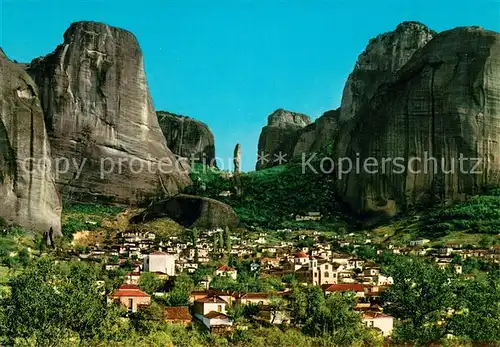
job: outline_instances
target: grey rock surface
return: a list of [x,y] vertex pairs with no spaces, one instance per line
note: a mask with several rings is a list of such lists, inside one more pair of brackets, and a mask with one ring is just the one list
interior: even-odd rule
[[135,204],[157,194],[173,195],[191,182],[188,176],[181,168],[187,169],[186,165],[178,162],[167,146],[159,125],[148,88],[144,68],[143,54],[135,37],[128,31],[93,22],[76,22],[64,33],[64,41],[52,54],[35,60],[30,64],[28,71],[37,84],[54,157],[58,159],[64,158],[70,161],[68,170],[61,170],[57,181],[64,199]]
[[132,223],[140,223],[162,218],[170,218],[186,228],[198,228],[212,230],[226,227],[233,229],[237,227],[239,223],[239,219],[232,207],[219,201],[213,199],[202,197],[183,194],[180,194],[169,199],[154,203],[139,215],[132,219]]
[[[380,213],[391,215],[411,207],[436,202],[446,202],[464,199],[488,185],[499,185],[500,179],[500,34],[475,27],[462,27],[440,33],[422,49],[415,53],[409,62],[398,71],[393,81],[380,88],[371,101],[364,104],[345,130],[336,150],[338,156],[355,157],[358,153],[362,161],[369,157],[375,158],[379,164],[378,173],[368,173],[365,169],[358,174],[353,171],[337,181],[339,195],[356,211]],[[382,165],[382,158],[402,158],[403,174],[394,164]],[[460,168],[460,157],[467,159]],[[436,158],[437,166],[434,161],[426,161],[426,158]],[[476,168],[477,160],[481,161]]]
[[175,154],[181,157],[187,158],[189,162],[202,163],[211,166],[215,166],[215,142],[213,134],[207,125],[197,120],[187,117],[163,111],[158,111],[157,113],[160,126],[166,139],[168,148]]
[[26,72],[18,65],[8,60],[0,48],[0,216],[7,222],[17,224],[29,230],[42,233],[48,233],[52,229],[54,236],[61,235],[61,205],[54,178],[49,141],[45,128],[44,119],[35,84]]
[[312,123],[311,119],[307,115],[279,109],[268,116],[268,124],[262,129],[259,140],[258,147],[258,155],[269,160],[259,160],[256,165],[256,169],[261,169],[274,166],[278,164],[275,160],[277,155],[281,155],[288,160],[293,156],[295,145],[298,139],[299,134],[298,130],[303,128]]
[[408,62],[414,53],[424,46],[437,34],[421,23],[415,22],[402,22],[394,31],[382,34],[371,40],[363,53],[359,56],[354,69],[350,75],[345,85],[342,98],[340,116],[340,121],[343,122],[350,120],[359,111],[360,107],[371,99],[377,90],[379,86],[392,80],[393,74]]
[[304,128],[297,131],[299,135],[293,151],[293,157],[300,157],[304,154],[311,154],[318,153],[326,148],[330,148],[332,150],[340,128],[339,121],[340,109],[339,109],[326,112],[311,124]]

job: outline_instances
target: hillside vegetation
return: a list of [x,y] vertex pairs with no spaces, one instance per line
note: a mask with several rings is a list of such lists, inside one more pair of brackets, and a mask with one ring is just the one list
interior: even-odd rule
[[[187,193],[213,198],[228,204],[233,207],[242,222],[248,226],[256,226],[268,228],[289,228],[298,229],[304,227],[311,229],[328,229],[337,228],[345,224],[345,220],[341,213],[335,198],[332,179],[329,175],[317,174],[309,170],[303,173],[301,163],[293,162],[286,165],[278,166],[267,169],[241,174],[235,179],[231,174],[212,168],[196,166],[192,172],[191,176],[195,185],[188,188]],[[299,222],[295,220],[295,215],[305,215],[310,212],[320,212],[322,216],[322,222]],[[241,187],[241,195],[235,194],[235,183]],[[224,192],[231,192],[230,196],[220,195]]]

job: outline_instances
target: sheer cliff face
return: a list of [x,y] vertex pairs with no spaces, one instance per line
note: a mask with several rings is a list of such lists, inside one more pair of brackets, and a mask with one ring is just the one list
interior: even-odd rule
[[340,119],[342,123],[353,118],[363,104],[367,102],[373,97],[379,86],[391,80],[395,72],[397,71],[409,61],[413,54],[428,43],[436,33],[431,30],[422,24],[414,22],[403,22],[394,31],[380,35],[371,40],[365,51],[360,55],[356,64],[355,68],[349,77],[344,88],[341,106]]
[[[370,103],[365,103],[353,120],[348,130],[349,134],[340,144],[337,154],[354,158],[358,152],[362,161],[373,156],[380,164],[378,173],[371,174],[362,169],[360,174],[351,172],[338,181],[339,193],[355,210],[366,212],[372,211],[393,214],[408,207],[430,201],[446,201],[460,199],[476,192],[483,185],[500,183],[500,34],[472,27],[452,29],[438,35],[422,49],[397,73],[393,82],[380,89]],[[381,165],[383,158],[401,158],[405,168],[404,172],[393,164]],[[437,158],[437,168],[434,161],[426,161],[426,158]]]
[[339,129],[339,119],[340,109],[339,109],[326,112],[311,124],[304,128],[299,130],[298,138],[293,151],[293,157],[300,157],[304,154],[309,154],[316,153],[328,146],[333,147],[334,142],[337,137]]
[[172,153],[167,147],[157,119],[149,92],[144,71],[143,56],[135,37],[130,32],[93,22],[79,22],[71,25],[64,35],[64,42],[52,54],[32,62],[28,70],[38,85],[53,154],[56,159],[64,158],[70,161],[68,166],[64,163],[57,182],[64,198],[134,203],[160,192],[172,194],[190,182],[187,174],[182,172]]
[[257,162],[256,167],[257,170],[278,165],[275,160],[280,154],[284,159],[289,160],[293,155],[295,145],[298,139],[299,134],[298,130],[303,128],[312,123],[311,119],[307,116],[303,114],[287,111],[279,108],[268,117],[268,124],[262,129],[258,145],[258,155],[267,160],[261,160]]
[[53,230],[53,235],[61,235],[61,207],[58,193],[56,189],[52,167],[49,142],[44,123],[44,118],[34,83],[21,67],[9,61],[0,49],[0,216],[9,223],[16,223],[27,229],[44,233]]
[[206,165],[215,165],[215,143],[213,134],[206,124],[191,118],[182,116],[160,110],[157,114],[159,123],[167,142],[168,148],[176,155],[186,158],[191,162],[202,163]]
[[308,116],[287,111],[282,110],[278,110],[269,116],[268,121],[268,125],[262,129],[259,141],[258,155],[263,159],[262,155],[266,155],[265,160],[257,161],[257,169],[261,169],[279,165],[279,157],[280,153],[287,162],[293,158],[311,154],[316,153],[330,145],[332,148],[339,131],[339,119],[340,109],[326,112],[312,123]]

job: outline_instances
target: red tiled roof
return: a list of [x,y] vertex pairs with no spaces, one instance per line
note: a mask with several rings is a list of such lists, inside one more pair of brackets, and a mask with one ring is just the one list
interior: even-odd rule
[[191,291],[190,295],[207,295],[207,291],[205,290],[193,290],[195,291]]
[[251,299],[267,299],[270,295],[267,293],[246,293],[241,296],[242,298]]
[[139,292],[140,288],[136,285],[130,284],[122,284],[119,289],[120,290],[138,290]]
[[205,315],[204,316],[205,318],[212,319],[224,319],[228,318],[228,316],[222,313],[217,312],[213,311],[211,311]]
[[360,292],[364,292],[364,288],[362,284],[357,283],[353,284],[344,283],[340,284],[322,285],[322,289],[325,291],[330,292],[340,292],[349,291]]
[[150,297],[148,294],[139,290],[116,290],[112,295],[113,298],[120,297]]
[[299,252],[295,254],[295,258],[309,258],[307,254],[301,251],[302,252]]
[[363,318],[366,319],[387,318],[392,317],[389,315],[387,315],[380,312],[367,311],[363,313]]
[[164,310],[164,318],[167,320],[177,320],[181,321],[192,320],[192,316],[189,312],[188,307],[182,306],[180,307],[166,307]]
[[233,268],[225,265],[221,266],[217,269],[217,271],[221,271],[230,272],[237,271]]
[[227,302],[218,296],[209,296],[196,300],[195,301],[195,302],[202,303],[222,303],[227,304]]

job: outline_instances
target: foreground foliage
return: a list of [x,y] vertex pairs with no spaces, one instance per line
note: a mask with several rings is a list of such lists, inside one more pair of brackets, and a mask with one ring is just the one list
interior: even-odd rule
[[474,343],[493,344],[498,342],[500,337],[500,273],[497,269],[491,271],[486,279],[477,279],[473,280],[460,278],[453,273],[451,269],[441,269],[418,257],[397,257],[392,264],[385,269],[394,278],[394,284],[383,295],[386,311],[400,320],[393,335],[395,340],[401,342],[413,342],[424,344],[443,340],[446,336],[450,336],[459,341],[470,341]]

